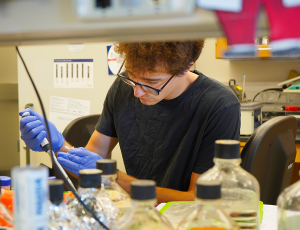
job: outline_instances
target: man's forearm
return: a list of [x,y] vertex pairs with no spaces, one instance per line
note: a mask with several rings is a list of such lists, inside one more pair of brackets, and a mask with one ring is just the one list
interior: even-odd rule
[[118,170],[117,173],[117,182],[124,190],[130,194],[131,186],[130,188],[130,183],[133,181],[138,180],[138,179],[128,175]]
[[158,203],[164,203],[174,201],[193,201],[195,198],[195,193],[191,191],[187,191],[185,192],[167,188],[157,187],[156,190],[157,195],[157,199]]
[[[172,189],[164,188],[160,187],[156,187],[157,199],[158,203],[168,202],[173,201],[193,201],[195,197],[195,195],[194,191],[190,191],[184,192]],[[117,180],[118,184],[122,187],[130,194],[130,185],[131,181],[138,180],[138,179],[128,175],[120,171],[118,171],[118,176]]]

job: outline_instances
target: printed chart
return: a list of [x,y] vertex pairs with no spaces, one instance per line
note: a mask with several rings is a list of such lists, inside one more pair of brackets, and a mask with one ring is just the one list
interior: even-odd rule
[[54,59],[54,88],[93,88],[93,59]]

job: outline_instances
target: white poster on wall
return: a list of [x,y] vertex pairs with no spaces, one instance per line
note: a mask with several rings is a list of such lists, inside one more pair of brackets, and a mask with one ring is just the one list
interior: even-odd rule
[[71,98],[59,97],[55,96],[51,96],[50,99],[50,111],[49,120],[54,123],[57,129],[62,132],[69,123],[73,120],[79,117],[85,116],[90,114],[90,101]]
[[93,59],[54,59],[54,88],[93,88]]
[[[116,53],[114,49],[114,45],[110,46],[107,46],[107,52],[108,70],[108,74],[111,75],[116,75],[118,72],[122,64],[124,59],[118,54]],[[121,72],[125,70],[124,65]]]

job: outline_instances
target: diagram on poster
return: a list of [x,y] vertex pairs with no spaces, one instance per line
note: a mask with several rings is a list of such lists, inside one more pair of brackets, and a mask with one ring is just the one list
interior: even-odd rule
[[79,117],[89,115],[90,113],[90,101],[71,98],[59,97],[55,96],[51,96],[50,99],[50,112],[49,119],[54,123],[58,130],[62,132],[67,125],[73,120]]
[[93,59],[54,59],[54,88],[93,88]]

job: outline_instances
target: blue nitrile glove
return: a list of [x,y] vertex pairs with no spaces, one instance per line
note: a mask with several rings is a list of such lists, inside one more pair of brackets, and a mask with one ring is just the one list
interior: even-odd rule
[[92,169],[96,168],[96,161],[99,160],[103,159],[102,157],[95,153],[91,152],[86,149],[82,147],[79,148],[71,149],[68,153],[60,152],[57,153],[57,159],[60,164],[67,170],[77,175],[79,175],[79,170],[86,169]]
[[[40,145],[44,138],[47,137],[45,125],[43,116],[30,109],[25,109],[18,114],[21,116],[26,112],[30,112],[30,116],[27,116],[20,119],[20,125],[21,137],[22,139],[26,144],[29,148],[35,151],[43,151],[42,147]],[[53,149],[54,153],[55,152],[59,151],[63,144],[65,140],[62,134],[58,131],[53,123],[48,120],[48,123],[50,131]]]

